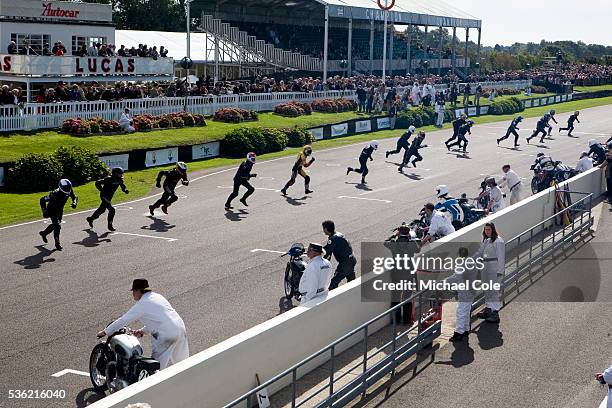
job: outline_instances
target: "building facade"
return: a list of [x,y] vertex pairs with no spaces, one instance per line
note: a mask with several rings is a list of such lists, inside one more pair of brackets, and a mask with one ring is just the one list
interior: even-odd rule
[[26,43],[30,46],[35,53],[42,54],[42,50],[46,45],[50,50],[57,42],[61,42],[66,49],[66,55],[74,55],[77,49],[84,45],[88,47],[94,43],[115,44],[115,30],[112,20],[112,10],[110,5],[81,3],[61,1],[22,0],[0,0],[0,54],[8,53],[7,48],[10,41],[15,41],[20,52],[25,53]]

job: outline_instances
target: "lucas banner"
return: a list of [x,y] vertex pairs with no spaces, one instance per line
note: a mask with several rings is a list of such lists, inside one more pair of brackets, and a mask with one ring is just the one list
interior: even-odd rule
[[192,146],[192,160],[205,159],[205,158],[218,157],[220,154],[220,142],[210,142],[212,143],[201,144]]
[[348,130],[348,123],[341,123],[343,124],[332,125],[331,128],[331,137],[335,137],[340,136],[347,134]]
[[173,147],[175,148],[160,149],[146,152],[145,165],[147,167],[151,167],[169,164],[178,161],[178,147]]
[[99,160],[105,164],[109,169],[116,167],[120,167],[124,170],[128,170],[129,158],[129,154],[122,154],[103,156],[99,157]]
[[366,120],[364,121],[359,121],[355,122],[355,131],[356,133],[369,132],[371,131],[371,122],[370,120]]

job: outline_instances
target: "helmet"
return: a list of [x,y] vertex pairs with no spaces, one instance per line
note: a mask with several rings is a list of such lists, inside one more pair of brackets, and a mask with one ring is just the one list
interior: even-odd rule
[[423,137],[424,139],[425,135],[425,132],[423,131],[419,131],[418,135],[419,137]]
[[540,157],[546,156],[545,155],[545,154],[541,152],[537,154],[538,159]]
[[397,229],[399,235],[402,236],[409,236],[410,234],[410,228],[404,221]]
[[447,185],[439,185],[436,187],[437,197],[439,198],[449,193],[449,190]]
[[310,155],[312,152],[312,147],[309,145],[305,145],[303,148],[303,153],[307,155]]
[[120,167],[113,167],[111,171],[111,175],[117,177],[122,177],[124,173],[124,170]]
[[551,111],[550,109],[550,114],[551,116],[555,114],[556,112],[553,108]]
[[176,169],[184,173],[187,171],[187,167],[186,163],[180,161],[176,163]]
[[369,143],[369,147],[374,148],[372,149],[377,150],[379,143],[377,140],[374,140]]
[[578,110],[573,113],[577,116],[578,116],[580,112]]
[[411,126],[413,125],[409,126],[408,131],[412,133],[414,133],[416,130],[415,126]]
[[519,115],[517,118],[517,119],[519,122],[523,120],[524,119],[523,116]]
[[550,116],[550,113],[545,113],[543,117],[546,119],[550,118],[551,114]]
[[467,115],[464,113],[463,112],[460,116],[460,118],[465,119],[467,118]]
[[253,152],[249,152],[246,157],[246,160],[250,162],[255,163],[256,161],[256,154]]
[[596,144],[597,144],[597,143],[596,139],[590,139],[588,142],[588,146],[591,147]]
[[70,193],[72,190],[72,183],[67,179],[61,179],[59,182],[59,189],[66,194],[70,194]]

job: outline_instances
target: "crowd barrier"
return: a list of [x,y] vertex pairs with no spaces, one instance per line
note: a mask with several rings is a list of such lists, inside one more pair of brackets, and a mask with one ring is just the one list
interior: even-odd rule
[[[118,120],[121,114],[125,108],[130,108],[132,115],[141,114],[158,115],[172,113],[186,110],[192,113],[211,115],[221,108],[228,107],[238,107],[258,111],[271,111],[280,103],[292,101],[311,102],[316,99],[331,98],[345,98],[356,99],[356,91],[323,91],[306,93],[298,92],[231,95],[151,98],[141,99],[129,99],[116,101],[67,102],[48,104],[31,103],[21,106],[0,107],[0,132],[15,131],[29,131],[41,129],[51,129],[60,127],[63,121],[72,118],[88,118],[99,116],[107,120]],[[502,88],[525,89],[531,81],[504,81],[502,82],[485,82],[479,83],[485,88]],[[446,89],[448,85],[435,85],[436,90]],[[403,93],[409,88],[397,87],[398,93]]]
[[[207,407],[221,407],[256,387],[255,373],[263,382],[306,358],[362,324],[379,315],[388,309],[389,304],[361,301],[361,277],[333,291],[325,298],[315,299],[201,352],[178,364],[92,404],[92,408],[123,408],[129,403],[146,402],[155,407],[175,408],[196,406]],[[555,192],[552,188],[525,199],[519,203],[444,238],[444,241],[479,242],[484,222],[494,222],[501,235],[507,239],[515,237],[546,220],[554,213]],[[601,168],[595,168],[562,183],[561,188],[566,186],[572,191],[590,192],[597,198],[605,191],[605,179]],[[326,356],[322,356],[296,375],[302,376],[323,362]],[[266,391],[272,394],[288,384],[291,379],[276,383]]]

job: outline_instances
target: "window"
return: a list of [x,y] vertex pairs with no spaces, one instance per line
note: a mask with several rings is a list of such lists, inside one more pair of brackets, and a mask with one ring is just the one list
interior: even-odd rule
[[90,37],[72,36],[72,54],[75,55],[79,49],[81,49],[84,44],[88,48],[95,44],[106,44],[106,37]]
[[42,55],[42,50],[44,46],[50,47],[50,38],[51,38],[49,34],[32,34],[13,33],[11,36],[11,41],[14,41],[17,45],[19,53],[26,54],[26,44],[28,44],[34,51],[37,55]]

